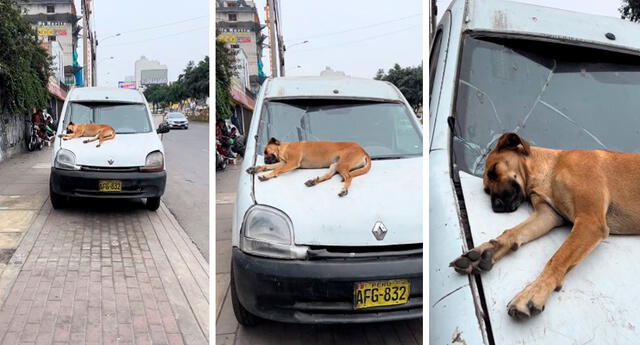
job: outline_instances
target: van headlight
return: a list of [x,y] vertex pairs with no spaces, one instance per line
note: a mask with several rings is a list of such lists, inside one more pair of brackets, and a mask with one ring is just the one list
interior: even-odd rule
[[54,163],[54,167],[59,169],[70,170],[80,170],[80,167],[75,164],[76,160],[75,154],[71,151],[66,149],[60,149],[57,153]]
[[161,151],[155,151],[148,154],[145,161],[145,165],[139,169],[144,172],[159,172],[164,170],[164,157]]
[[282,259],[305,259],[307,255],[308,246],[298,246],[294,244],[293,231],[293,226],[291,221],[287,215],[281,211],[274,208],[262,205],[254,205],[246,213],[242,228],[242,233],[240,245],[240,249],[249,254],[260,256]]

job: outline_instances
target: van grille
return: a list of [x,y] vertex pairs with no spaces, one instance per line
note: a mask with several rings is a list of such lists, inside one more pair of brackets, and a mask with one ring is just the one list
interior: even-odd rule
[[423,253],[423,243],[416,244],[397,245],[385,246],[348,247],[344,246],[310,246],[307,252],[309,260],[325,260],[329,259],[342,260],[356,259],[387,258],[397,258],[422,257]]
[[137,172],[139,171],[139,167],[105,167],[85,166],[81,166],[81,170],[83,171],[104,172]]

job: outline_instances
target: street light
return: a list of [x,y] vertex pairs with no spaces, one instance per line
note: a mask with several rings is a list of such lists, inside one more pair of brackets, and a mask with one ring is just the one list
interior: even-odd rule
[[[288,47],[289,48],[299,45],[305,44],[309,42],[310,41],[306,40],[301,42],[295,43],[293,44]],[[284,46],[286,47],[286,45]],[[286,48],[285,49],[286,52]]]
[[[113,35],[111,35],[106,37],[99,41],[102,42],[103,42],[108,39],[121,36],[121,33],[117,33]],[[98,41],[96,41],[96,45],[98,45]]]
[[98,61],[98,62],[107,61],[105,60],[110,60],[114,59],[114,56],[109,56],[111,57],[104,58]]

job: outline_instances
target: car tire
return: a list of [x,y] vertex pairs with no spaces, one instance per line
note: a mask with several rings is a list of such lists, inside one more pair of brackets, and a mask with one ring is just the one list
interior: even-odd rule
[[255,326],[259,323],[261,319],[257,316],[251,313],[243,307],[239,300],[237,296],[233,272],[233,266],[230,273],[230,285],[232,304],[233,310],[235,317],[239,324],[247,327],[251,327]]
[[54,192],[50,185],[50,200],[53,208],[56,209],[61,209],[65,207],[66,206],[68,201],[66,196],[61,195]]
[[151,197],[146,199],[146,208],[150,211],[155,211],[159,208],[160,204],[160,197]]

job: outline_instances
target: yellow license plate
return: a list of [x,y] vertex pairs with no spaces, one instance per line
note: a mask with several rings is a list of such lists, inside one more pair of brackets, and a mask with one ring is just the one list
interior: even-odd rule
[[102,192],[121,192],[122,190],[122,185],[121,181],[117,180],[100,180],[99,183],[99,191]]
[[408,302],[410,291],[410,282],[407,280],[387,280],[383,281],[358,282],[354,284],[354,308],[359,309],[384,306],[404,304]]

